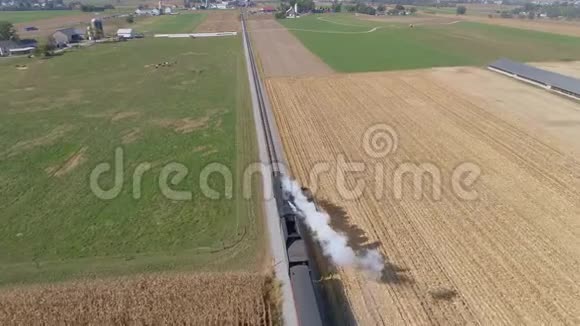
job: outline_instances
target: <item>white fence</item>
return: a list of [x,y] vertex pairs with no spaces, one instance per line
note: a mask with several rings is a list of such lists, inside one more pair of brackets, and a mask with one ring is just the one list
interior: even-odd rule
[[200,33],[178,34],[155,34],[154,37],[179,38],[194,38],[213,37],[232,36],[236,36],[238,32],[219,32],[217,33]]

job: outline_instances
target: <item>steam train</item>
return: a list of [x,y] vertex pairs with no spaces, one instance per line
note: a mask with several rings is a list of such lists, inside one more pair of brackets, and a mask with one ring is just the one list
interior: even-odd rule
[[[289,274],[295,301],[299,324],[303,326],[316,326],[323,325],[321,311],[314,287],[310,260],[305,239],[308,235],[306,227],[301,221],[295,209],[294,198],[291,194],[283,189],[282,182],[282,175],[278,173],[274,175],[274,195],[276,199],[284,239],[286,247],[289,266]],[[310,201],[314,200],[307,188],[302,188],[303,192]]]

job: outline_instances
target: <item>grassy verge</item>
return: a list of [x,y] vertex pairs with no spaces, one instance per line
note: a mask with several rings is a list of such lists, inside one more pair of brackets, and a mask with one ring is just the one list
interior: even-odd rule
[[484,65],[500,57],[508,57],[516,60],[529,61],[561,60],[580,59],[580,38],[470,22],[461,22],[453,24],[417,24],[413,29],[406,24],[360,21],[351,16],[330,16],[310,16],[292,20],[281,20],[282,24],[291,30],[302,42],[309,49],[337,71],[349,72],[411,69],[443,66]]
[[[47,60],[30,61],[22,59],[0,62],[0,97],[6,100],[0,111],[0,284],[56,281],[79,277],[94,277],[169,270],[224,270],[253,269],[260,259],[261,237],[259,215],[254,209],[254,202],[244,199],[239,192],[242,167],[254,160],[256,153],[247,80],[240,38],[198,39],[150,39],[94,46]],[[98,200],[89,187],[89,174],[98,163],[114,161],[115,149],[120,147],[124,151],[122,187],[120,194],[111,200]],[[184,180],[170,188],[192,192],[192,200],[180,201],[167,199],[158,186],[161,169],[170,162],[182,163],[189,171]],[[221,197],[213,200],[202,193],[199,174],[210,163],[220,163],[233,173],[233,199],[224,198],[227,186],[220,175],[210,175],[209,184]],[[134,199],[133,174],[137,166],[144,162],[151,163],[151,169],[143,175],[140,199]],[[99,181],[105,189],[113,184],[113,171],[108,171]],[[15,64],[27,64],[26,70],[16,69]],[[168,61],[170,66],[155,66]]]

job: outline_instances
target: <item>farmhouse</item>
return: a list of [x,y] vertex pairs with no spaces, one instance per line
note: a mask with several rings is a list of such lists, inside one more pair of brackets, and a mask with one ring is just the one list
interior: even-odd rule
[[133,29],[118,29],[117,34],[118,37],[121,38],[131,39],[135,37],[135,35]]
[[63,29],[59,30],[52,34],[53,39],[54,38],[55,42],[58,47],[66,46],[68,44],[73,43],[77,43],[84,39],[85,32],[83,30],[72,28]]

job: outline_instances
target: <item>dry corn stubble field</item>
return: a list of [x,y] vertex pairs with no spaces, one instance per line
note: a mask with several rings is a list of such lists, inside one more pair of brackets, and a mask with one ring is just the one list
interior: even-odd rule
[[105,280],[81,281],[52,285],[32,286],[3,291],[0,295],[0,325],[55,325],[59,324],[80,325],[266,325],[276,325],[279,315],[277,308],[278,290],[271,277],[252,273],[200,273],[196,274],[164,274]]
[[580,61],[573,61],[569,62],[540,62],[532,63],[530,64],[539,68],[570,76],[574,78],[580,79]]
[[267,19],[262,16],[253,16],[248,22],[252,42],[259,55],[260,66],[263,74],[267,77],[294,76],[322,76],[332,74],[333,70],[319,58],[308,50],[299,40],[276,20],[269,17]]
[[[344,213],[333,217],[346,220],[364,232],[353,235],[366,246],[377,246],[388,259],[381,281],[371,280],[363,273],[343,268],[337,275],[341,289],[332,292],[346,294],[344,304],[361,325],[412,324],[580,324],[580,219],[580,164],[552,136],[529,128],[518,120],[495,114],[476,97],[451,87],[426,71],[340,75],[311,78],[274,78],[266,82],[292,172],[306,186],[314,188],[317,200]],[[413,199],[410,178],[403,179],[403,198],[398,200],[393,194],[393,173],[404,162],[435,164],[441,171],[441,182],[435,182],[443,193],[437,201],[428,190],[420,200]],[[399,136],[398,150],[381,159],[369,158],[361,143],[365,129],[378,123],[385,123],[394,128]],[[348,186],[354,187],[356,180],[365,180],[368,186],[363,196],[355,200],[343,200],[336,189],[336,166],[332,161],[343,154],[347,161],[366,162],[366,172],[347,175]],[[476,201],[465,201],[454,195],[451,184],[452,171],[459,164],[466,161],[475,162],[483,172],[473,188],[479,193]],[[317,189],[310,180],[309,174],[315,163],[331,162],[332,170],[319,176]],[[379,198],[375,197],[377,163],[385,168],[385,194]],[[558,97],[530,86],[532,92],[542,92],[546,103],[557,103]]]
[[[431,69],[427,74],[439,82],[468,96],[473,101],[486,110],[501,118],[504,117],[512,120],[516,120],[527,128],[533,133],[548,134],[554,139],[563,152],[570,153],[570,155],[580,155],[580,107],[579,103],[566,97],[552,94],[544,90],[488,70],[469,67],[447,67]],[[579,69],[576,63],[544,63],[532,65],[545,69],[574,76],[573,69]],[[550,140],[544,137],[544,141]]]

